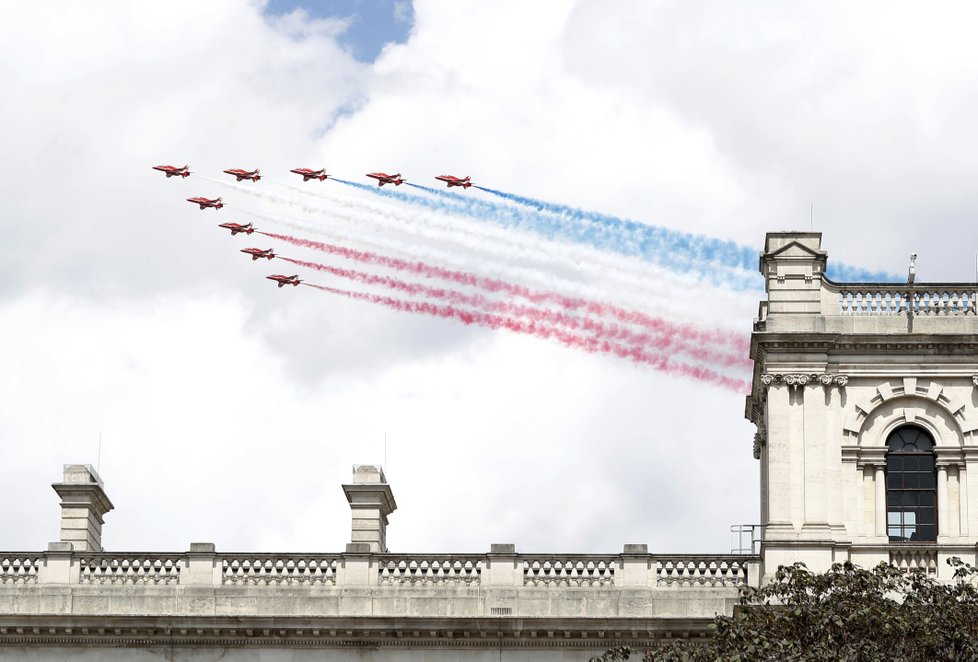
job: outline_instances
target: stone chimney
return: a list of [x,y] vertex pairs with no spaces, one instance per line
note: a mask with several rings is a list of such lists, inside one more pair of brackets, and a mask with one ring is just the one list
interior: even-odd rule
[[51,484],[61,499],[62,511],[60,541],[71,543],[75,551],[102,551],[101,532],[104,515],[114,508],[104,490],[104,485],[95,470],[89,465],[74,465],[64,465],[64,473],[63,482]]
[[827,264],[827,253],[821,250],[821,232],[770,232],[766,235],[764,252],[760,256],[759,268],[765,279],[768,296],[767,311],[774,315],[793,314],[819,314],[821,310],[821,298],[822,278]]
[[366,544],[370,552],[382,553],[387,551],[386,538],[387,517],[397,508],[391,489],[380,466],[372,465],[355,465],[353,469],[353,483],[342,486],[352,511],[352,530],[351,547]]

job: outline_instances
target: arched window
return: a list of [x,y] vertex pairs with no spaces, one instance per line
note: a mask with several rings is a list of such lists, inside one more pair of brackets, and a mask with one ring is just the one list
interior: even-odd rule
[[936,503],[936,468],[933,438],[924,430],[914,426],[903,426],[891,433],[887,440],[886,471],[887,530],[890,542],[917,541],[936,541],[937,534]]

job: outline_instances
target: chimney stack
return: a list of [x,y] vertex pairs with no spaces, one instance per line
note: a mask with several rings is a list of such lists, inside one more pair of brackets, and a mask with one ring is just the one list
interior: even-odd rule
[[383,553],[387,551],[386,542],[386,534],[387,518],[397,507],[390,487],[387,483],[382,467],[374,465],[355,465],[353,469],[353,483],[342,486],[352,511],[352,545],[367,544],[371,553]]
[[94,469],[89,465],[64,465],[64,473],[63,482],[51,484],[61,499],[62,511],[60,541],[71,543],[75,551],[102,551],[101,532],[104,515],[114,508],[104,490],[103,483]]

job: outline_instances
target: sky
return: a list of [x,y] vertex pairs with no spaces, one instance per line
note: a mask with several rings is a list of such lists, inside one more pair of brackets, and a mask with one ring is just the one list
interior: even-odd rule
[[296,11],[304,12],[310,18],[323,20],[338,19],[344,22],[344,28],[337,36],[338,42],[349,49],[353,56],[361,61],[372,62],[388,43],[404,43],[408,36],[413,20],[412,6],[409,0],[314,0],[310,1],[270,0],[264,6],[264,15],[272,17],[280,17]]
[[[350,513],[341,489],[356,464],[383,464],[399,508],[389,517],[388,546],[395,552],[486,552],[492,543],[513,543],[524,552],[620,552],[624,543],[647,543],[653,552],[729,552],[729,525],[757,522],[759,473],[744,409],[745,343],[764,290],[755,260],[767,231],[817,229],[837,273],[905,273],[909,252],[919,253],[917,281],[971,281],[975,276],[978,157],[978,56],[971,33],[976,11],[969,3],[815,3],[610,0],[350,2],[15,2],[0,27],[0,119],[3,129],[0,262],[0,445],[0,549],[41,549],[58,537],[58,500],[51,488],[65,463],[96,464],[116,509],[106,515],[103,542],[107,550],[185,551],[191,542],[213,542],[222,551],[339,551],[350,539]],[[252,222],[260,231],[357,250],[352,258],[267,235],[232,236],[217,223]],[[425,190],[445,173],[469,177],[484,189]],[[266,248],[305,264],[249,260],[239,249]],[[558,311],[557,296],[598,303],[594,313]],[[402,173],[410,184],[377,188],[365,172]],[[264,275],[292,275],[328,288],[274,286]],[[222,197],[226,207],[201,211],[184,201],[191,196]],[[289,169],[326,167],[330,180],[303,182]],[[235,182],[222,170],[260,168],[263,180]],[[150,166],[186,163],[192,176],[168,178]],[[535,308],[518,289],[549,293],[551,303]]]

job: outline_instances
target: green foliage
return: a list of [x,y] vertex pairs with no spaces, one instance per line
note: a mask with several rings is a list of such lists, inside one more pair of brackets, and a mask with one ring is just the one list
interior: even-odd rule
[[[741,587],[740,604],[732,617],[717,616],[713,638],[698,644],[676,642],[660,644],[645,652],[644,660],[671,662],[782,660],[840,660],[853,661],[928,660],[978,660],[978,569],[955,558],[948,560],[954,571],[953,582],[940,582],[920,569],[905,573],[885,563],[867,571],[850,563],[835,564],[827,573],[813,573],[802,564],[779,567],[773,581],[760,588]],[[603,662],[623,662],[633,652],[626,647],[617,647],[592,660]]]

